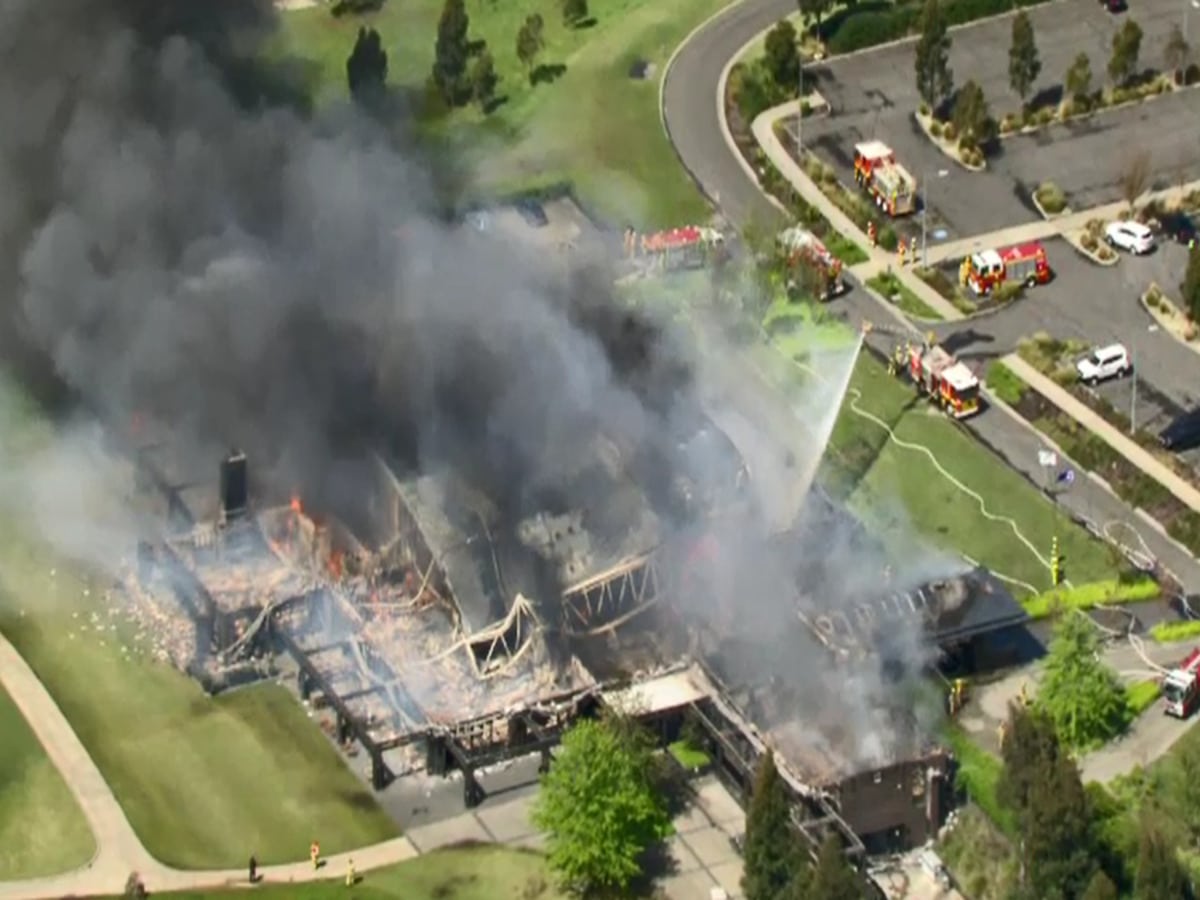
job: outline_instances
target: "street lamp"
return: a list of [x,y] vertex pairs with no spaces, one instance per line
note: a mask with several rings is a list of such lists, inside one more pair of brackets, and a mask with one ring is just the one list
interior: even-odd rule
[[[929,205],[929,176],[927,171],[923,176],[921,187],[921,196],[922,210],[921,214],[922,234],[921,256],[923,269],[928,267],[927,254],[927,213]],[[939,169],[936,173],[937,179],[945,178],[950,172],[946,169]]]

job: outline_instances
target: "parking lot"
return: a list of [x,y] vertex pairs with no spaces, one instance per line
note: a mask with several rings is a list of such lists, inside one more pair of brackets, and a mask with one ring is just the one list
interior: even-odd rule
[[[1035,134],[1005,138],[985,173],[971,173],[951,161],[926,138],[912,116],[920,102],[915,87],[912,41],[809,67],[834,114],[804,121],[803,142],[850,181],[854,143],[874,138],[888,143],[920,182],[930,181],[930,227],[950,239],[984,233],[1038,218],[1029,196],[1041,181],[1052,180],[1065,190],[1073,208],[1080,209],[1120,198],[1120,176],[1134,154],[1145,149],[1162,186],[1200,178],[1200,91],[1187,90],[1069,124],[1053,126]],[[1142,66],[1160,67],[1169,30],[1181,21],[1181,0],[1135,0],[1129,12],[1114,16],[1093,0],[1058,0],[1029,10],[1043,65],[1034,93],[1055,99],[1064,73],[1077,53],[1086,52],[1091,60],[1094,86],[1105,82],[1113,34],[1127,15],[1135,19],[1144,31],[1141,53]],[[983,86],[996,116],[1019,109],[1021,103],[1008,87],[1008,53],[1011,41],[1011,18],[1005,17],[953,30],[951,64],[958,85],[972,77]],[[933,178],[939,170],[948,170],[945,178]]]
[[[1051,283],[1027,291],[1026,298],[996,313],[972,320],[968,326],[947,324],[938,330],[943,334],[957,333],[954,343],[962,357],[980,364],[1014,350],[1021,338],[1043,331],[1056,338],[1077,340],[1095,346],[1119,342],[1130,350],[1138,375],[1136,381],[1136,420],[1138,425],[1155,433],[1180,413],[1200,407],[1200,355],[1159,329],[1137,299],[1153,280],[1175,297],[1186,265],[1186,249],[1175,243],[1162,243],[1148,256],[1139,257],[1123,254],[1117,266],[1102,267],[1088,261],[1062,239],[1044,242],[1055,277]],[[1095,391],[1127,414],[1133,407],[1134,380],[1120,379],[1098,385]],[[1200,449],[1189,453],[1189,460],[1200,466]]]

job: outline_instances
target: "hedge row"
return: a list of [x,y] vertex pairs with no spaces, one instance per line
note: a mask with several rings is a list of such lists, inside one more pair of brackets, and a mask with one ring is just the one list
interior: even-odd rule
[[1087,610],[1103,604],[1117,604],[1137,602],[1156,598],[1160,592],[1160,587],[1152,578],[1143,577],[1128,581],[1115,579],[1087,584],[1072,588],[1061,588],[1043,593],[1024,601],[1022,605],[1032,619],[1045,618],[1060,609],[1070,609]]
[[1158,642],[1167,643],[1190,639],[1200,636],[1200,620],[1186,620],[1182,621],[1168,621],[1155,624],[1150,630],[1151,637]]
[[[904,38],[918,31],[922,5],[918,2],[896,3],[861,3],[831,17],[822,24],[821,36],[831,54],[843,54]],[[984,18],[1002,14],[1020,8],[1038,5],[1047,0],[945,0],[942,7],[943,15],[948,26],[961,25]]]

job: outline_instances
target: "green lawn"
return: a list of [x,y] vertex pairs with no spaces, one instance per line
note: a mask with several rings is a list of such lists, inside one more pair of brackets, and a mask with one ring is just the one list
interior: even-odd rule
[[711,761],[707,753],[696,747],[686,740],[679,740],[669,745],[668,749],[671,754],[682,767],[689,770],[702,768],[708,765]]
[[95,850],[94,840],[83,816],[64,781],[47,756],[23,717],[6,692],[0,689],[0,822],[0,881],[32,878],[56,874],[80,867],[88,862]]
[[[592,0],[588,7],[597,24],[587,29],[569,29],[563,25],[560,5],[554,0],[529,0],[520,4],[485,0],[467,0],[471,38],[486,40],[501,79],[498,92],[508,100],[487,118],[475,107],[454,112],[440,131],[465,153],[465,166],[494,191],[517,191],[570,181],[587,203],[609,217],[652,225],[670,225],[708,218],[708,207],[676,157],[662,128],[658,106],[659,81],[669,55],[691,30],[729,0]],[[379,30],[389,54],[390,84],[420,89],[430,72],[441,0],[387,0],[380,13],[336,20],[322,7],[284,13],[278,49],[311,62],[311,90],[320,100],[345,95],[345,61],[359,26],[368,25]],[[531,87],[514,49],[516,35],[524,16],[538,11],[545,20],[545,48],[537,62],[567,67],[554,83]],[[631,68],[637,60],[656,64],[655,77],[640,80],[629,77]]]
[[894,304],[909,317],[929,321],[940,321],[943,317],[922,299],[893,273],[885,272],[868,279],[867,285]]
[[[824,472],[849,495],[851,504],[894,552],[902,556],[911,552],[914,532],[935,546],[966,555],[1005,576],[1042,590],[1050,588],[1049,572],[1006,523],[989,521],[981,512],[978,501],[951,483],[923,451],[897,446],[880,426],[854,413],[850,395],[835,426]],[[888,424],[902,441],[928,448],[946,472],[983,499],[989,514],[1009,517],[1043,557],[1049,559],[1052,536],[1058,534],[1066,576],[1077,584],[1114,577],[1112,557],[1101,542],[1056,513],[1054,506],[1025,480],[957,424],[923,402],[915,401],[911,388],[889,374],[882,362],[863,352],[851,384],[859,393],[855,404]]]
[[[535,852],[491,846],[474,846],[433,852],[394,866],[362,874],[355,888],[349,891],[344,883],[345,872],[330,872],[337,880],[304,884],[273,886],[261,885],[252,894],[272,900],[326,900],[330,898],[358,900],[382,900],[387,897],[408,900],[564,900],[565,895],[554,888],[542,855]],[[246,895],[243,889],[222,891],[155,894],[175,900],[214,900]]]
[[309,842],[316,837],[331,854],[395,836],[396,830],[299,705],[282,686],[268,685],[241,689],[212,700],[189,678],[136,652],[122,654],[121,647],[136,646],[118,617],[101,617],[101,623],[118,625],[103,635],[93,626],[82,628],[102,591],[93,585],[85,598],[82,584],[54,565],[10,533],[0,535],[0,627],[44,682],[90,752],[150,852],[165,863],[186,868],[241,866],[252,852],[265,863],[304,859]]

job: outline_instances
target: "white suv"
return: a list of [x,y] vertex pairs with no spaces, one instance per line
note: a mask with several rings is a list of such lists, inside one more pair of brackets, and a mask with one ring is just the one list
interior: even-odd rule
[[1106,239],[1110,245],[1139,255],[1150,252],[1155,246],[1153,233],[1147,226],[1132,220],[1113,221],[1107,225],[1105,231]]
[[1095,349],[1089,356],[1078,361],[1076,368],[1080,379],[1090,385],[1096,385],[1101,381],[1116,377],[1123,377],[1133,370],[1126,348],[1120,344],[1114,344]]

